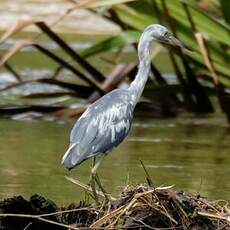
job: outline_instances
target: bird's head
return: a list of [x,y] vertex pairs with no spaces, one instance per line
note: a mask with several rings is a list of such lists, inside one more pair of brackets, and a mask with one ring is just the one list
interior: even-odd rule
[[187,48],[184,44],[172,35],[167,28],[161,25],[157,24],[152,24],[145,29],[143,34],[144,34],[151,39],[161,43],[167,45],[175,47],[183,48]]

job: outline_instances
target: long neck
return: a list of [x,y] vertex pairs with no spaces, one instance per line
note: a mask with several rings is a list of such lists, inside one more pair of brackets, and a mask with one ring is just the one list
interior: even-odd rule
[[133,105],[135,106],[137,103],[143,91],[149,75],[151,63],[150,54],[150,46],[152,39],[148,36],[144,34],[143,34],[140,39],[138,47],[139,66],[137,74],[134,80],[130,85],[129,89],[131,93]]

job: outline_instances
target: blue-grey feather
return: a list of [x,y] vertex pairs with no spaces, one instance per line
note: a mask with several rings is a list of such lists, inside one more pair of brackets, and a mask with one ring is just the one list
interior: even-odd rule
[[63,158],[63,164],[68,168],[72,168],[81,163],[85,160],[100,153],[106,154],[119,145],[124,139],[128,134],[131,127],[132,116],[134,107],[129,103],[131,99],[130,94],[126,89],[117,89],[108,94],[104,96],[94,103],[88,107],[88,108],[82,115],[76,123],[73,128],[71,132],[70,141],[70,146],[74,145],[75,146],[69,149]]
[[70,138],[70,146],[63,158],[63,164],[68,168],[72,168],[88,158],[96,155],[99,153],[106,154],[112,150],[112,149],[120,144],[127,135],[130,129],[134,108],[138,101],[143,91],[149,75],[151,64],[150,45],[153,40],[175,46],[182,47],[182,45],[176,38],[172,36],[164,26],[158,24],[154,24],[147,27],[141,36],[138,45],[139,68],[136,76],[134,80],[131,84],[128,89],[117,89],[107,94],[88,107],[87,109],[73,127]]

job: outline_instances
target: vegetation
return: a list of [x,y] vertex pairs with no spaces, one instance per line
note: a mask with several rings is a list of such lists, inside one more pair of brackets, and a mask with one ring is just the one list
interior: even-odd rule
[[173,186],[165,187],[157,187],[140,185],[135,187],[129,187],[125,188],[118,198],[113,198],[110,203],[103,203],[97,207],[91,205],[83,202],[72,204],[67,207],[58,208],[54,202],[38,195],[33,195],[29,201],[20,196],[7,199],[0,202],[0,206],[2,211],[0,215],[0,228],[9,230],[14,229],[16,225],[19,229],[47,229],[51,230],[68,229],[72,229],[76,230],[81,229],[182,229],[186,230],[193,229],[229,229],[230,225],[229,216],[229,209],[226,204],[222,206],[220,202],[211,202],[199,196],[195,196],[187,194],[182,191],[176,191],[171,188]]
[[[175,35],[194,51],[183,52],[168,49],[169,61],[173,67],[178,83],[170,84],[160,72],[156,66],[152,63],[152,72],[155,78],[147,85],[144,95],[152,105],[157,105],[159,116],[175,116],[180,109],[198,113],[212,113],[216,109],[211,98],[214,94],[218,99],[221,108],[230,123],[230,99],[228,91],[230,84],[230,72],[228,66],[230,59],[230,36],[229,16],[226,11],[228,4],[228,0],[213,1],[157,0],[129,1],[131,0],[104,0],[76,1],[72,0],[73,5],[54,25],[48,25],[44,22],[36,22],[28,20],[17,21],[15,25],[3,34],[1,44],[17,32],[33,25],[39,28],[42,34],[45,34],[63,50],[71,58],[66,60],[39,44],[39,35],[29,39],[17,41],[2,57],[0,63],[17,78],[18,82],[0,90],[2,91],[35,81],[33,80],[23,81],[10,62],[13,56],[26,46],[33,46],[39,51],[58,63],[59,67],[53,70],[53,76],[49,78],[36,80],[41,83],[57,85],[63,88],[63,92],[53,93],[33,94],[26,96],[32,98],[57,97],[68,95],[85,99],[91,102],[95,100],[100,96],[117,87],[127,78],[133,79],[137,66],[137,62],[121,63],[114,60],[112,73],[107,76],[89,62],[89,58],[107,52],[116,52],[117,57],[122,54],[125,47],[132,46],[135,50],[140,34],[147,25],[154,23],[160,23],[168,26]],[[80,8],[86,8],[94,14],[99,14],[97,7],[104,7],[100,14],[120,27],[123,32],[112,36],[80,52],[72,49],[52,28],[71,13]],[[19,107],[9,108],[5,106],[1,109],[1,114],[6,114],[25,111],[55,112],[55,116],[74,116],[83,110],[73,110],[67,105],[61,106],[51,105],[47,106],[37,105],[24,105]],[[85,84],[74,84],[58,77],[63,69],[68,69]],[[157,56],[162,47],[156,46],[153,51],[153,56]],[[151,106],[144,104],[144,108],[150,110]]]
[[[73,117],[82,113],[85,108],[78,108],[71,106],[77,99],[82,99],[89,103],[94,101],[114,88],[120,87],[133,79],[138,67],[137,59],[126,59],[126,48],[130,47],[135,55],[138,40],[141,33],[146,26],[153,23],[160,23],[165,25],[193,51],[185,51],[166,49],[158,45],[153,48],[152,78],[148,83],[144,93],[146,100],[137,106],[137,110],[146,116],[147,112],[151,115],[169,117],[176,116],[181,110],[199,114],[217,112],[218,108],[216,101],[230,123],[230,73],[228,65],[230,58],[230,31],[229,0],[140,0],[65,0],[72,3],[72,7],[66,11],[52,26],[45,21],[23,20],[18,21],[2,35],[0,42],[1,47],[14,35],[28,27],[33,26],[39,29],[39,33],[31,35],[27,39],[19,40],[15,43],[1,56],[0,67],[4,68],[12,74],[17,81],[0,88],[0,93],[26,85],[32,87],[38,83],[44,86],[50,85],[57,86],[62,90],[52,92],[32,93],[13,98],[13,103],[1,105],[0,114],[5,115],[20,114],[24,112],[36,111],[56,117]],[[99,198],[99,205],[92,205],[88,202],[83,202],[60,208],[53,202],[37,195],[32,196],[29,202],[20,196],[0,201],[0,229],[14,229],[16,225],[23,229],[43,229],[114,228],[144,228],[215,229],[228,229],[230,225],[229,214],[229,208],[226,201],[211,202],[198,195],[190,195],[180,191],[176,191],[171,187],[154,187],[146,170],[148,185],[143,185],[125,188],[116,199],[107,194],[110,199],[107,203],[103,193],[97,191]],[[93,14],[99,14],[106,19],[116,24],[120,29],[120,33],[112,35],[103,40],[98,42],[83,50],[74,50],[60,35],[55,32],[55,25],[80,8],[85,8]],[[23,78],[14,66],[13,58],[25,47],[32,47],[56,64],[51,76],[40,79]],[[218,145],[206,147],[212,153],[211,160],[219,164],[215,172],[220,169],[227,153],[224,138],[215,136],[211,137],[207,131],[208,141],[195,143],[197,149],[204,145],[209,145],[210,140],[218,139]],[[5,167],[9,167],[8,172],[11,178],[16,174],[18,162],[14,159],[19,159],[30,165],[36,154],[42,156],[46,154],[31,151],[34,142],[39,143],[36,135],[33,144],[25,145],[29,153],[26,161],[17,153],[10,156]],[[170,81],[159,69],[154,60],[163,53],[167,53],[168,61],[173,68],[172,76],[175,81]],[[109,74],[102,71],[91,62],[92,57],[102,58],[105,63],[113,67]],[[42,45],[41,39],[43,35],[47,36],[51,41],[60,47],[62,55]],[[29,125],[25,131],[27,135],[23,142],[19,137],[19,142],[10,142],[14,151],[13,147],[24,146],[32,135]],[[90,187],[73,178],[66,177],[66,179],[86,190],[90,197],[92,192]],[[42,142],[37,146],[47,146],[51,153],[57,151],[56,143]],[[76,82],[70,81],[66,78],[64,70],[70,71],[77,78]],[[72,99],[67,103],[58,103],[52,98],[61,99],[65,95]],[[203,159],[199,158],[191,163],[192,167],[199,161],[198,168],[207,158],[204,153]],[[49,99],[49,105],[33,103],[36,99]],[[177,148],[184,140],[172,146],[172,151],[181,153]],[[216,151],[220,151],[222,144],[224,148],[224,155],[216,157]],[[103,57],[107,53],[113,53],[113,60],[109,60]],[[46,127],[37,131],[46,139],[43,131],[48,132]],[[191,148],[191,142],[186,141],[184,150]],[[29,181],[33,184],[37,183],[28,172]],[[198,178],[197,174],[192,176],[193,181]],[[12,134],[17,127],[13,124]],[[8,125],[3,133],[9,132]],[[216,184],[220,185],[219,174]],[[202,151],[197,151],[197,155],[202,155]],[[49,158],[41,158],[41,162]],[[19,184],[17,177],[13,179]],[[52,166],[47,172],[53,171]],[[6,138],[10,139],[11,133]],[[191,138],[190,132],[187,138]],[[188,158],[186,154],[183,159]],[[206,184],[210,182],[209,177]],[[47,169],[48,165],[43,168]]]

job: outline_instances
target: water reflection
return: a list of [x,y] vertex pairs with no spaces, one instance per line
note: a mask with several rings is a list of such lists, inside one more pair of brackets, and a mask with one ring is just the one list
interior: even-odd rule
[[[116,193],[123,186],[127,183],[144,183],[144,173],[139,160],[141,159],[145,164],[155,184],[159,185],[162,184],[169,185],[174,184],[178,187],[190,192],[200,193],[214,199],[230,199],[229,195],[230,185],[229,181],[230,169],[230,146],[229,139],[230,133],[228,128],[224,126],[224,118],[219,125],[207,125],[207,117],[204,124],[196,124],[190,119],[185,122],[166,120],[161,120],[135,121],[130,137],[123,143],[110,155],[105,160],[99,170],[101,176],[107,190],[112,193]],[[90,161],[87,161],[71,173],[62,168],[60,164],[60,160],[68,145],[69,133],[72,123],[57,123],[40,121],[32,122],[23,122],[4,120],[0,120],[1,129],[0,142],[0,147],[1,151],[0,158],[0,198],[21,194],[25,196],[29,196],[34,193],[39,193],[57,201],[60,203],[65,203],[84,198],[84,192],[64,179],[64,175],[69,175],[87,183],[89,178],[89,169]],[[212,124],[212,118],[210,118],[208,123]]]

